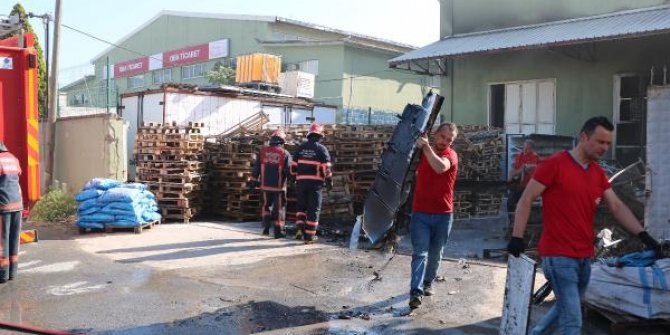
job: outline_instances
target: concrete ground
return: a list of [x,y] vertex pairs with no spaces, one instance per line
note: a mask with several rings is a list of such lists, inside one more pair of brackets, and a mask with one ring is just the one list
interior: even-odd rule
[[[424,299],[424,306],[411,315],[407,306],[410,257],[407,238],[401,240],[399,253],[393,257],[376,251],[348,250],[346,241],[323,241],[309,246],[289,239],[276,240],[260,235],[259,223],[199,222],[188,224],[163,224],[139,234],[121,232],[78,235],[72,228],[54,225],[40,227],[41,242],[23,246],[18,280],[0,285],[0,321],[20,323],[91,334],[442,334],[498,334],[506,273],[504,263],[479,260],[483,248],[503,247],[505,242],[500,233],[506,224],[503,220],[470,220],[456,223],[441,272],[445,280],[436,284],[438,295]],[[586,334],[606,334],[607,325],[603,319],[587,320]],[[533,320],[545,312],[546,306],[533,309]],[[0,330],[0,334],[20,334],[15,332]],[[639,334],[657,334],[650,330]],[[537,275],[539,286],[543,276]]]

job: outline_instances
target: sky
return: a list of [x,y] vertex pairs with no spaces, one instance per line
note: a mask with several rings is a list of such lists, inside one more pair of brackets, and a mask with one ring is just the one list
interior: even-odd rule
[[[433,0],[193,0],[189,1],[177,0],[62,0],[62,23],[110,42],[116,42],[163,10],[231,14],[278,16],[385,39],[420,47],[431,43],[439,39],[439,0]],[[61,83],[78,79],[89,71],[91,59],[110,46],[62,26],[61,35],[59,65]],[[55,11],[55,0],[1,0],[0,5],[0,15],[8,15],[15,3],[20,2],[27,12],[38,14],[48,13],[53,15]],[[30,21],[44,48],[43,25],[40,19],[31,19]]]

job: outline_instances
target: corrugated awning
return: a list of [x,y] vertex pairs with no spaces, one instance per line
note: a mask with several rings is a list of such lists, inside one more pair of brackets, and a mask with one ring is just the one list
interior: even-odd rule
[[647,8],[617,12],[603,15],[549,22],[538,24],[449,36],[429,45],[404,54],[389,61],[390,67],[397,67],[437,74],[432,72],[437,71],[443,74],[445,59],[451,57],[509,51],[516,50],[580,44],[584,43],[661,34],[670,32],[670,6],[660,6]]

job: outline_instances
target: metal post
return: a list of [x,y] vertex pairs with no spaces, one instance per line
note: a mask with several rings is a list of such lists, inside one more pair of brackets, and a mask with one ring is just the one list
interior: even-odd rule
[[110,110],[110,86],[111,82],[110,73],[110,67],[109,56],[107,56],[106,59],[106,113],[109,114]]
[[61,8],[61,0],[56,0],[55,9],[54,34],[54,38],[52,58],[50,89],[51,95],[48,97],[50,109],[48,112],[48,120],[49,138],[47,144],[48,159],[47,170],[47,187],[51,186],[54,180],[55,166],[54,168],[55,162],[54,158],[55,154],[55,140],[56,136],[55,131],[55,124],[57,116],[58,100],[58,69],[59,49],[61,18],[62,13]]

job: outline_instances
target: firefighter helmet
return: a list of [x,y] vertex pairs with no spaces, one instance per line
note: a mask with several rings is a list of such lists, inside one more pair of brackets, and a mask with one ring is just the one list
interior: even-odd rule
[[280,128],[276,128],[278,129],[274,130],[271,136],[270,140],[270,144],[284,144],[286,140],[286,135],[284,131]]
[[322,126],[317,123],[313,123],[310,127],[307,135],[308,137],[313,134],[318,135],[322,137],[324,136],[324,130],[323,126]]

